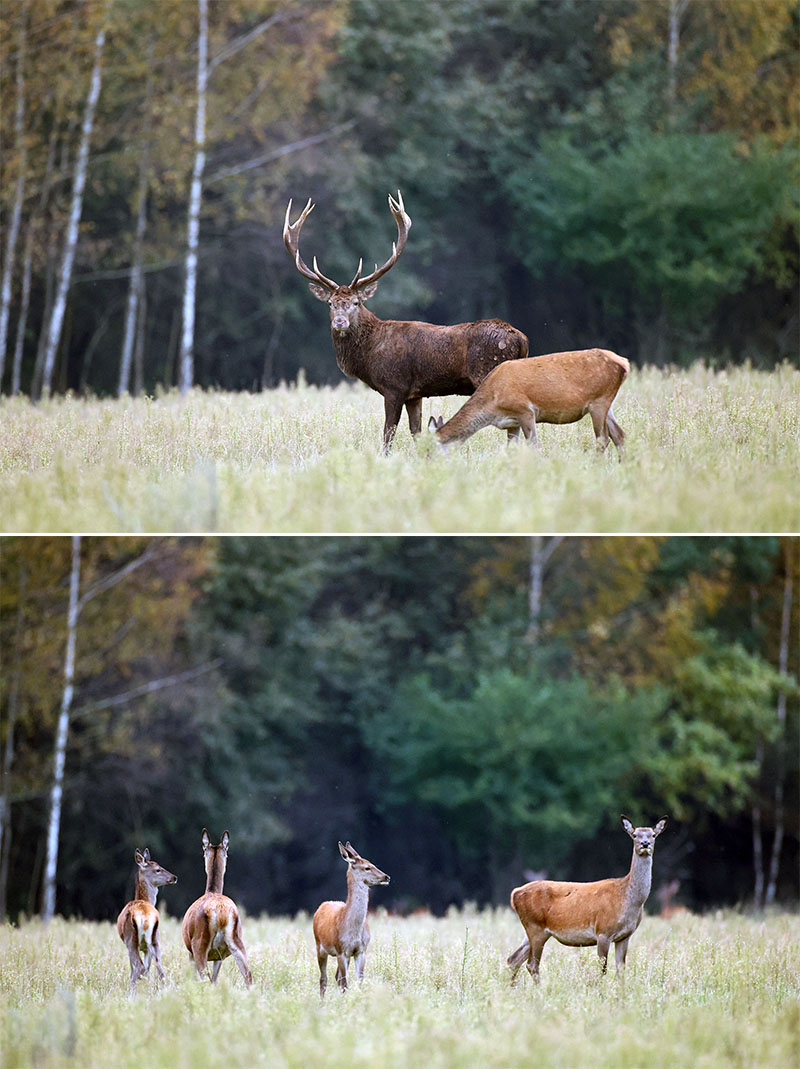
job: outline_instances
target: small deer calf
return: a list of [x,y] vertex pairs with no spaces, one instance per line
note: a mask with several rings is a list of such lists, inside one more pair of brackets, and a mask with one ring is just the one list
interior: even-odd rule
[[390,877],[358,854],[348,841],[345,845],[338,843],[340,853],[347,865],[348,901],[326,901],[319,906],[313,917],[313,930],[320,973],[320,997],[324,996],[327,984],[327,961],[329,954],[337,957],[336,979],[343,992],[347,987],[348,958],[354,958],[357,978],[362,979],[366,952],[370,939],[367,915],[370,886],[390,884]]
[[[131,968],[130,985],[130,994],[134,995],[136,982],[140,977],[149,973],[150,966],[154,961],[160,980],[165,976],[161,963],[159,935],[159,915],[155,905],[159,886],[177,883],[176,876],[151,859],[149,849],[135,851],[135,860],[138,868],[133,900],[126,904],[116,920],[118,933],[128,950]],[[139,954],[144,953],[144,964]]]
[[520,431],[532,444],[537,445],[536,423],[566,424],[578,421],[589,413],[598,444],[603,451],[613,441],[621,459],[625,435],[611,412],[612,403],[630,368],[629,361],[610,351],[597,348],[588,350],[548,354],[509,361],[494,368],[455,415],[445,423],[442,418],[430,418],[428,426],[443,446],[462,441],[488,425],[509,431]]
[[576,883],[542,880],[529,883],[512,890],[511,903],[526,931],[527,939],[508,958],[513,980],[524,962],[532,978],[538,981],[540,960],[544,945],[551,936],[567,946],[596,946],[605,974],[610,943],[615,943],[616,970],[618,976],[623,973],[629,940],[641,922],[644,906],[651,888],[654,841],[666,827],[667,817],[663,817],[655,826],[634,828],[629,820],[622,816],[623,827],[633,840],[632,866],[626,876],[585,883]]
[[242,937],[242,926],[237,907],[233,901],[222,893],[230,834],[226,830],[219,845],[213,846],[205,827],[202,833],[202,843],[207,880],[205,893],[189,907],[183,919],[182,930],[183,941],[196,967],[198,979],[202,980],[207,971],[208,960],[214,962],[210,980],[215,984],[223,959],[233,956],[248,988],[253,982]]

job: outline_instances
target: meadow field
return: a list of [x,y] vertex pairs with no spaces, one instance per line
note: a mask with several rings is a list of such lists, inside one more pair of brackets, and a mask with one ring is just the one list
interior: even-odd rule
[[397,918],[378,910],[371,922],[373,935],[364,981],[342,995],[333,984],[321,1003],[309,919],[244,919],[244,934],[255,982],[248,992],[232,961],[224,962],[217,987],[198,983],[180,939],[179,921],[166,918],[161,939],[167,980],[160,986],[154,975],[141,981],[135,998],[128,997],[128,957],[112,923],[55,920],[47,929],[37,921],[0,928],[0,1061],[4,1067],[220,1067],[424,1067],[646,1067],[652,1069],[796,1066],[800,1060],[800,916],[779,913],[761,920],[731,913],[701,917],[681,913],[668,920],[646,917],[631,943],[624,985],[610,972],[602,978],[594,949],[571,950],[551,941],[545,949],[538,989],[525,974],[514,989],[509,984],[504,958],[521,940],[522,929],[509,910],[465,910],[437,920],[427,915]]
[[[589,417],[574,426],[541,426],[539,450],[506,442],[506,435],[490,427],[444,454],[427,433],[413,441],[403,421],[390,457],[379,454],[383,414],[382,398],[359,383],[320,389],[299,383],[255,394],[193,391],[184,398],[173,392],[153,398],[102,400],[57,397],[34,406],[23,397],[0,400],[0,529],[6,532],[510,532],[778,532],[800,530],[800,495],[796,494],[800,429],[800,370],[786,365],[770,373],[744,368],[715,371],[698,364],[686,370],[634,370],[620,391],[614,410],[627,435],[626,461],[618,465],[614,448],[597,456]],[[431,413],[453,415],[464,399],[451,397],[424,401],[424,425]]]

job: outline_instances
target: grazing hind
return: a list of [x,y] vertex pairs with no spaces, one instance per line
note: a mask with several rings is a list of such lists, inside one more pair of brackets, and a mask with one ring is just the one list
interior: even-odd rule
[[215,984],[223,959],[233,956],[247,986],[251,986],[253,981],[242,937],[242,927],[238,910],[234,902],[222,893],[230,834],[226,830],[219,845],[213,846],[206,828],[201,834],[207,880],[205,893],[189,907],[184,917],[182,928],[183,941],[193,961],[200,981],[206,975],[208,961],[214,962],[210,979]]
[[641,922],[644,906],[651,888],[654,841],[666,827],[667,817],[663,817],[654,827],[634,827],[624,815],[621,824],[634,841],[631,868],[626,876],[585,883],[577,883],[543,880],[532,882],[514,889],[511,894],[511,904],[525,929],[527,938],[507,959],[514,981],[523,962],[533,979],[538,981],[540,960],[544,945],[551,936],[567,946],[596,946],[605,974],[610,943],[615,943],[616,970],[618,977],[623,973],[629,940]]
[[313,929],[320,975],[320,997],[324,996],[327,984],[327,961],[329,954],[337,957],[336,979],[343,992],[347,987],[348,959],[354,957],[357,979],[362,979],[366,952],[370,939],[370,933],[367,918],[369,891],[370,886],[390,884],[390,877],[358,854],[348,841],[345,845],[338,843],[339,850],[348,867],[347,872],[348,897],[346,902],[336,901],[323,901],[314,914]]
[[[148,974],[151,965],[154,961],[159,978],[163,980],[165,975],[161,964],[159,934],[159,915],[155,905],[159,886],[177,883],[176,876],[151,859],[149,849],[134,851],[137,870],[134,897],[121,911],[117,920],[117,931],[128,950],[131,968],[130,985],[130,994],[134,995],[137,979]],[[140,953],[144,953],[144,964],[141,958]]]

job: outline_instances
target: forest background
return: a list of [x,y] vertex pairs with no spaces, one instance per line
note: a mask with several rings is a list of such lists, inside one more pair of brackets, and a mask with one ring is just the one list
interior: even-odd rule
[[592,879],[627,871],[631,845],[618,824],[621,811],[640,824],[671,817],[657,852],[654,890],[679,879],[678,901],[693,908],[797,902],[800,858],[798,716],[800,538],[593,538],[523,538],[4,538],[0,563],[0,642],[3,650],[0,719],[0,916],[37,913],[46,892],[58,754],[64,757],[58,857],[51,888],[57,913],[113,918],[132,890],[133,849],[146,847],[181,880],[169,893],[168,909],[180,913],[203,887],[200,829],[231,832],[230,891],[247,911],[292,914],[342,893],[344,872],[335,842],[348,839],[394,877],[379,903],[402,912],[468,902],[504,904],[530,868],[557,878]]
[[14,394],[153,392],[176,385],[253,389],[304,376],[311,382],[338,381],[324,310],[317,306],[283,248],[280,226],[290,196],[300,208],[310,193],[317,205],[304,239],[326,273],[347,282],[361,257],[384,261],[394,232],[385,197],[400,186],[415,227],[401,264],[373,301],[378,315],[452,322],[488,316],[506,317],[529,335],[532,353],[603,344],[640,363],[749,362],[765,369],[798,356],[797,157],[800,8],[796,0],[441,0],[401,3],[360,0],[16,0],[0,7],[2,130],[0,217],[4,225],[0,312],[0,389]]

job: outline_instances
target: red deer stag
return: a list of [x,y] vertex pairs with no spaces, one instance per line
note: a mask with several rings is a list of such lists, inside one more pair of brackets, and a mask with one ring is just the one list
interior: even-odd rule
[[391,269],[404,249],[411,225],[399,191],[397,200],[389,195],[389,207],[397,225],[398,237],[389,260],[366,276],[361,275],[363,260],[349,285],[340,285],[321,273],[315,256],[312,269],[305,264],[299,252],[299,233],[313,206],[310,198],[296,222],[290,223],[292,200],[288,204],[283,231],[284,242],[299,272],[311,281],[310,290],[316,298],[329,304],[332,338],[338,365],[346,375],[359,379],[383,396],[385,411],[383,450],[389,449],[405,404],[412,436],[420,432],[422,398],[454,394],[469,395],[498,363],[528,356],[528,337],[508,323],[495,319],[445,326],[413,321],[379,320],[364,303],[375,294],[379,279]]
[[537,445],[536,422],[562,424],[576,422],[588,413],[591,417],[598,445],[604,451],[610,439],[614,442],[621,460],[625,435],[612,413],[611,406],[630,368],[629,362],[611,351],[596,349],[548,354],[502,364],[491,372],[459,410],[445,423],[442,417],[430,418],[428,426],[443,446],[462,441],[487,426],[494,426],[508,431],[509,437],[521,430],[525,438]]
[[[131,970],[130,983],[130,994],[134,995],[136,982],[140,977],[149,973],[150,966],[154,961],[160,979],[164,979],[164,972],[161,964],[159,934],[159,915],[155,905],[159,886],[177,883],[177,877],[150,858],[149,848],[143,851],[135,850],[135,860],[138,868],[133,900],[126,904],[117,919],[117,930],[129,953]],[[139,954],[144,953],[144,964]]]
[[189,907],[183,919],[182,938],[197,970],[198,979],[202,980],[207,970],[207,962],[212,961],[214,967],[209,979],[215,984],[223,959],[233,956],[248,988],[253,982],[242,937],[242,926],[237,907],[233,901],[222,893],[228,852],[229,835],[226,830],[219,845],[212,845],[208,832],[204,827],[202,834],[202,843],[207,880],[205,893]]
[[633,858],[627,876],[586,883],[577,883],[542,880],[529,883],[512,890],[511,905],[518,915],[527,935],[522,945],[508,957],[513,981],[524,962],[531,976],[538,981],[540,960],[544,945],[551,936],[567,946],[596,946],[605,974],[610,943],[615,943],[616,970],[618,977],[623,974],[629,941],[641,922],[644,905],[650,893],[655,839],[665,828],[668,817],[663,817],[655,826],[634,828],[629,820],[622,816],[623,827],[633,840]]
[[319,906],[313,917],[313,930],[320,973],[320,997],[324,996],[327,985],[327,961],[329,954],[337,957],[336,979],[343,992],[347,987],[348,958],[354,957],[357,979],[363,978],[366,951],[371,938],[367,918],[369,891],[370,886],[390,884],[390,877],[358,854],[349,841],[344,845],[338,842],[339,852],[348,866],[347,875],[348,896],[346,902],[326,901]]

